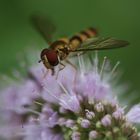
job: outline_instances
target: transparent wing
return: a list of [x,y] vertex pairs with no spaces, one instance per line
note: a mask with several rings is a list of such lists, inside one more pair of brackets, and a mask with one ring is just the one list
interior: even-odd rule
[[127,41],[115,39],[116,38],[93,38],[89,39],[83,43],[82,43],[80,47],[73,51],[84,51],[97,50],[101,50],[112,49],[124,47],[128,45],[129,43]]
[[56,28],[54,24],[53,25],[52,21],[47,18],[44,17],[39,15],[32,15],[30,19],[32,24],[35,28],[43,37],[46,41],[46,42],[50,44],[52,41],[52,37],[56,30]]

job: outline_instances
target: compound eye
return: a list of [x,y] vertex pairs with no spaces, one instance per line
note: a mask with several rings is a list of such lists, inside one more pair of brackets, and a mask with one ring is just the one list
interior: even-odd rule
[[55,66],[59,63],[58,56],[57,52],[51,49],[44,49],[43,51],[42,49],[41,56],[41,60],[44,60],[45,61],[44,55],[45,56],[46,56],[48,62],[51,66]]
[[53,50],[49,50],[47,53],[47,57],[48,61],[50,64],[50,65],[55,66],[59,63],[58,56],[57,52]]
[[47,54],[49,50],[47,49],[43,49],[41,52],[40,56],[41,60],[44,60],[44,56],[47,55]]

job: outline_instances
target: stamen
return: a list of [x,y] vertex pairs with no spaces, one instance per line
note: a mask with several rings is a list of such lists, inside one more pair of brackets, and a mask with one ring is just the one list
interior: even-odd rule
[[96,75],[98,72],[98,51],[96,51],[95,54],[94,64],[95,70]]
[[103,62],[100,73],[100,77],[102,78],[103,77],[103,73],[106,62],[107,58],[105,55]]
[[84,62],[81,56],[80,55],[79,53],[78,55],[78,59],[80,70],[81,74],[83,74],[85,70],[84,65],[85,67]]
[[44,69],[42,69],[43,77],[43,79],[45,79],[49,72],[49,69],[48,69],[44,71]]
[[119,60],[113,68],[111,72],[111,75],[114,73],[120,63],[120,62]]
[[57,81],[59,85],[66,94],[69,95],[68,91],[66,89],[62,84],[63,83],[61,83],[58,81]]
[[14,69],[12,72],[13,76],[18,79],[23,77],[21,75],[20,73],[17,69]]
[[[13,135],[16,137],[19,136],[24,137],[22,136],[27,136],[27,133],[25,132],[19,132]],[[23,128],[23,127],[22,126],[22,128]]]
[[[34,126],[35,126],[36,130],[37,128],[39,132],[40,128],[41,129],[39,125],[33,124],[35,125],[30,124],[28,125],[24,125],[26,126],[21,129],[23,130],[21,130],[15,134],[13,135],[16,136],[27,136],[32,135],[32,133],[28,131],[26,131],[27,127]],[[19,128],[18,127],[18,129],[19,129]]]
[[43,104],[37,101],[34,101],[34,103],[38,105],[43,106]]
[[12,83],[12,84],[16,82],[11,78],[5,75],[2,75],[2,79],[8,83]]
[[80,54],[78,52],[77,57],[78,55],[78,61],[80,69],[81,71],[82,67],[81,60],[80,58]]
[[28,108],[27,111],[31,112],[37,115],[40,115],[40,112],[34,110],[30,108]]
[[125,106],[121,108],[124,110],[127,108],[127,105],[126,104]]
[[91,112],[87,109],[85,109],[85,112],[89,113]]
[[53,97],[57,100],[59,101],[59,99],[55,96],[54,96],[53,92],[52,94],[50,90],[48,90],[45,86],[44,88],[48,93],[49,95]]

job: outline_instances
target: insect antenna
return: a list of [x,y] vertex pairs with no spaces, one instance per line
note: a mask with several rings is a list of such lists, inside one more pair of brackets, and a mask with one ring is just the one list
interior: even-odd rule
[[39,60],[38,63],[41,63],[42,61],[43,60]]

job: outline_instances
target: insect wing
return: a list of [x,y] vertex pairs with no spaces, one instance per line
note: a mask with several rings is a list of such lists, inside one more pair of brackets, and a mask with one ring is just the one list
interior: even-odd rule
[[32,15],[34,16],[31,16],[31,22],[32,24],[35,28],[44,38],[49,45],[52,41],[52,37],[56,30],[56,28],[54,24],[53,25],[52,21],[47,18],[40,16],[36,15]]
[[84,51],[97,50],[101,50],[112,49],[124,47],[128,45],[129,43],[127,41],[115,39],[116,38],[104,38],[106,39],[102,38],[98,38],[94,39],[93,40],[91,39],[87,41],[89,42],[84,42],[84,43],[80,45],[82,46],[78,48],[74,51]]
[[100,39],[102,38],[97,37],[93,37],[91,38],[90,38],[83,42],[80,47],[81,49],[81,47],[90,46],[102,40]]

